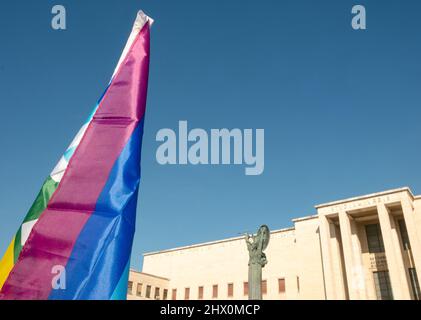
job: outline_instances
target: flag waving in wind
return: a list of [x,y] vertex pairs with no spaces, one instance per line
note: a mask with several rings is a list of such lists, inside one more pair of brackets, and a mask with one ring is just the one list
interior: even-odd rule
[[82,127],[46,181],[0,262],[0,299],[126,299],[126,294],[131,251],[135,225],[137,198],[140,176],[140,161],[149,67],[150,18],[139,12],[127,43],[110,83],[87,121]]

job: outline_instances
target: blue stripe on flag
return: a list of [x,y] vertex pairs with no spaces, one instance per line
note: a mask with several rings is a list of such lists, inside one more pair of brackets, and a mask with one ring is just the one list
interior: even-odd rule
[[52,289],[49,299],[83,299],[106,300],[111,299],[126,268],[131,253],[133,237],[135,229],[136,210],[138,189],[140,178],[140,153],[143,131],[143,118],[133,133],[113,167],[106,184],[97,202],[95,212],[90,216],[76,242],[71,255],[66,266],[66,289]]
[[130,262],[130,257],[127,263],[126,267],[123,273],[112,296],[111,295],[111,300],[126,300],[127,298],[128,280],[129,276]]

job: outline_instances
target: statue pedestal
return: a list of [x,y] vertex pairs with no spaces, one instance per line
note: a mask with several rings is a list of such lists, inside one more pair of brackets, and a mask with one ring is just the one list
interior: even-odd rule
[[249,300],[262,300],[262,293],[261,289],[262,277],[262,266],[259,264],[252,264],[250,265],[249,266],[248,276],[249,282]]

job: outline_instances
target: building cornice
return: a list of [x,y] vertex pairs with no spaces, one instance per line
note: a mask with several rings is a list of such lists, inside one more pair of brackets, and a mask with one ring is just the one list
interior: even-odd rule
[[318,217],[317,213],[316,215],[311,215],[303,217],[293,219],[291,220],[295,223],[304,221],[313,219],[317,219]]
[[[229,242],[236,241],[244,239],[244,236],[236,236],[238,237],[233,237],[220,240],[213,241],[200,243],[191,245],[178,247],[159,251],[148,252],[143,254],[144,257],[147,256],[166,253],[183,250],[186,250],[201,247],[210,245],[214,245]],[[269,233],[273,234],[285,232],[293,231],[296,229],[293,227],[289,227],[291,228],[286,228],[274,230]]]
[[416,199],[415,198],[409,187],[403,187],[401,188],[393,189],[376,193],[374,193],[366,195],[353,197],[341,200],[325,203],[317,205],[314,207],[317,209],[324,207],[326,207],[345,203],[355,201],[362,200],[370,198],[382,196],[394,193],[397,193],[406,191],[410,195],[412,199]]
[[130,272],[143,275],[151,277],[169,281],[170,279],[168,278],[155,275],[143,272],[138,271],[131,268],[130,267]]

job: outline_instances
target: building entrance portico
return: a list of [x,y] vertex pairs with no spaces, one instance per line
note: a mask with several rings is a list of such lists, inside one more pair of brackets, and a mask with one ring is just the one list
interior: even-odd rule
[[421,267],[419,256],[415,256],[411,249],[411,243],[419,245],[419,237],[416,228],[406,228],[414,217],[412,202],[414,198],[408,189],[405,188],[386,192],[334,202],[317,206],[320,222],[320,231],[327,295],[327,299],[419,299],[419,288],[417,276]]

